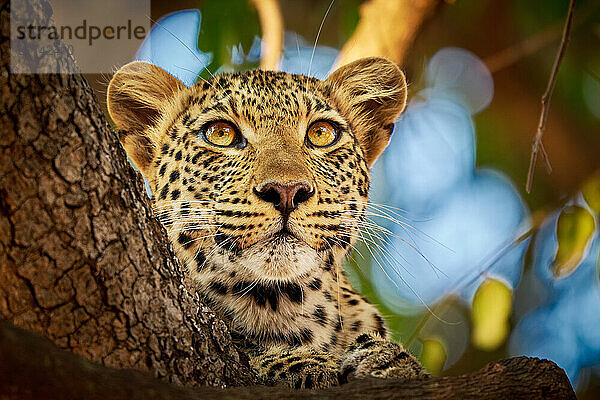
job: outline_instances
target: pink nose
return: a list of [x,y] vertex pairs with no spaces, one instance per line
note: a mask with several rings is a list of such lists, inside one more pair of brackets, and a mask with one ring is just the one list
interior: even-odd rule
[[256,196],[265,201],[273,204],[274,206],[282,215],[287,216],[298,207],[299,204],[306,201],[314,195],[314,190],[310,184],[305,181],[283,184],[272,182],[268,182],[254,188],[254,192]]

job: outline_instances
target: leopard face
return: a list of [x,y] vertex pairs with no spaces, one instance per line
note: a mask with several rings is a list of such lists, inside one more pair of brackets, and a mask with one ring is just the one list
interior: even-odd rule
[[[109,112],[120,130],[121,141],[129,156],[148,180],[153,191],[153,208],[166,228],[177,255],[213,303],[233,302],[251,292],[257,305],[272,309],[270,316],[244,315],[259,325],[261,332],[294,318],[294,311],[285,312],[282,297],[290,304],[305,302],[304,289],[324,280],[333,280],[339,272],[339,264],[358,236],[358,223],[366,206],[369,182],[368,169],[387,144],[393,122],[404,106],[406,93],[403,74],[393,63],[381,58],[361,59],[339,69],[324,81],[300,75],[259,70],[220,75],[189,88],[158,67],[139,62],[126,65],[112,79],[108,92]],[[234,319],[240,320],[240,313],[254,312],[223,304],[216,304]]]
[[[162,216],[179,216],[178,221],[166,225],[182,259],[197,272],[214,265],[223,268],[235,260],[262,280],[290,280],[310,272],[335,246],[347,250],[356,234],[351,222],[343,222],[357,217],[364,207],[368,185],[367,167],[363,151],[351,129],[350,123],[328,102],[319,81],[283,73],[253,71],[245,73],[219,77],[213,84],[205,83],[189,90],[185,101],[191,105],[175,116],[170,125],[155,166],[158,171],[152,183],[156,194],[155,206]],[[326,121],[335,131],[334,143],[326,147],[315,147],[306,136],[309,126]],[[234,139],[227,147],[211,143],[205,136],[216,120],[218,129],[225,125]]]

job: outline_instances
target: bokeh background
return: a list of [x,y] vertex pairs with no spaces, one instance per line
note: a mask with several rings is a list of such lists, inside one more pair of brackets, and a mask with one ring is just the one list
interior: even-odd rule
[[[384,156],[374,165],[369,211],[361,241],[345,266],[354,284],[381,309],[396,338],[406,344],[435,375],[467,373],[493,360],[523,354],[551,358],[565,369],[581,399],[600,398],[600,218],[600,2],[592,0],[578,0],[570,43],[559,73],[552,100],[544,142],[553,170],[548,175],[539,160],[531,193],[524,191],[532,142],[539,118],[540,99],[548,81],[568,7],[567,0],[492,1],[463,0],[445,2],[421,29],[403,67],[409,82],[409,107],[396,124],[393,139]],[[152,19],[168,24],[165,15],[185,9],[200,10],[174,23],[171,28],[199,49],[198,55],[212,73],[258,67],[261,25],[254,7],[246,0],[173,0],[152,2]],[[325,20],[331,0],[280,0],[280,5],[287,31],[281,69],[306,74],[312,56],[311,75],[326,76],[338,53],[358,24],[361,0],[335,0]],[[161,58],[140,50],[139,55],[168,69],[174,61],[203,76],[209,76],[186,51],[178,53],[175,45],[156,30],[154,47],[164,41],[174,54]],[[106,77],[88,76],[102,99]],[[313,58],[313,45],[322,21],[323,26]]]

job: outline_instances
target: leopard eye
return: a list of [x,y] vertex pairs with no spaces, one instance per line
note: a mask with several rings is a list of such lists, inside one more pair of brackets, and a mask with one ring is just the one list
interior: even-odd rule
[[231,123],[223,121],[211,122],[205,129],[204,134],[205,140],[211,144],[221,147],[227,147],[231,146],[236,142],[237,132],[235,128]]
[[312,124],[309,128],[307,134],[307,139],[310,144],[315,147],[325,147],[330,146],[335,143],[339,135],[338,130],[332,123],[325,121],[317,121]]

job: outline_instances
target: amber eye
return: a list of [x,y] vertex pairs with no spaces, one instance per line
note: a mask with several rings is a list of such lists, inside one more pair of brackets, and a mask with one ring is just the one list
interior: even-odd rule
[[317,121],[310,126],[308,130],[307,137],[308,142],[312,145],[316,147],[326,147],[331,145],[335,142],[338,137],[338,130],[330,123],[326,121]]
[[234,126],[230,123],[221,121],[211,123],[206,129],[204,134],[206,141],[214,145],[221,147],[227,147],[232,145],[235,141],[237,134]]

